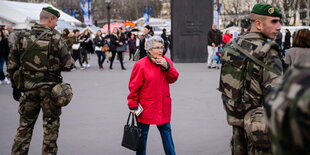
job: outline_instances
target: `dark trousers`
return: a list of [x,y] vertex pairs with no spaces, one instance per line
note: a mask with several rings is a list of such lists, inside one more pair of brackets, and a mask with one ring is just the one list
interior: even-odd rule
[[136,49],[129,49],[129,60],[131,60],[131,57],[132,59],[135,53]]
[[86,49],[87,48],[81,48],[80,51],[81,51],[82,63],[86,62],[84,63],[88,64],[88,60],[87,56],[88,52]]
[[82,60],[80,50],[73,50],[73,57],[74,61],[80,60],[79,61],[79,63],[82,68]]
[[122,69],[124,69],[123,61],[123,57],[122,52],[120,52],[112,51],[112,56],[110,62],[110,69],[112,69],[114,58],[115,60],[116,53],[117,53],[121,66]]
[[4,80],[5,79],[5,75],[3,70],[5,62],[7,62],[7,58],[3,58],[5,57],[1,58],[0,59],[0,80]]
[[105,53],[102,52],[97,50],[98,51],[95,51],[97,55],[98,59],[98,63],[99,67],[103,67],[103,63],[105,59],[106,55],[105,57]]
[[[172,137],[171,127],[170,123],[167,123],[162,125],[157,125],[157,127],[159,131],[161,136],[164,149],[166,155],[176,155],[174,145]],[[147,138],[150,124],[146,124],[140,123],[138,121],[138,126],[141,128],[142,132],[142,137],[143,149],[137,151],[136,154],[137,155],[146,155]]]

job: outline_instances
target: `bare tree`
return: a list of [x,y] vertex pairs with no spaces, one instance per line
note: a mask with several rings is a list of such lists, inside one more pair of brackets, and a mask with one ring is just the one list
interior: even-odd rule
[[310,24],[310,20],[309,22],[310,18],[310,0],[306,0],[304,1],[306,8],[306,12],[307,10],[306,15],[306,19],[308,20],[307,23],[308,27]]

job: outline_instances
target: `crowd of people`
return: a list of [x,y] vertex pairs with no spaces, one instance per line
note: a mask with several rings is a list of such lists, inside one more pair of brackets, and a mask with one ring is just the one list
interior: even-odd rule
[[[207,32],[208,50],[208,55],[207,64],[209,69],[220,69],[221,61],[221,54],[225,46],[231,39],[235,39],[229,30],[226,30],[224,34],[219,30],[217,29],[217,25],[213,24],[211,29]],[[284,29],[285,33],[284,38],[281,32],[279,32],[275,38],[269,39],[274,43],[278,44],[282,54],[282,58],[288,59],[289,58],[285,58],[286,54],[287,51],[292,47],[297,47],[290,41],[292,40],[296,40],[294,37],[296,32],[292,35],[289,29]],[[239,36],[245,35],[246,33],[250,32],[250,27],[246,30],[243,28],[241,28],[241,33],[240,31]],[[287,64],[289,63],[285,61],[286,65]]]
[[[99,70],[104,70],[103,64],[105,60],[109,65],[109,69],[113,70],[113,64],[115,57],[119,60],[122,70],[126,70],[124,63],[124,52],[129,52],[129,60],[133,60],[135,52],[139,49],[139,58],[143,58],[146,54],[144,47],[145,41],[150,37],[154,35],[154,33],[151,26],[145,25],[143,35],[137,35],[124,27],[114,27],[111,34],[103,34],[101,30],[97,30],[96,34],[91,34],[91,30],[86,30],[81,33],[78,29],[72,30],[74,31],[70,33],[68,29],[64,29],[62,35],[75,61],[78,60],[81,70],[91,67],[88,61],[88,55],[94,53],[98,56],[98,66]],[[165,41],[165,53],[169,45],[169,41],[166,34],[166,30],[164,28],[162,36]],[[77,67],[74,68],[77,69]]]
[[[73,70],[77,70],[78,69],[83,70],[91,67],[89,60],[91,54],[96,54],[98,58],[98,69],[103,71],[104,67],[104,62],[107,62],[109,65],[109,69],[112,70],[113,66],[114,59],[119,60],[122,70],[126,70],[124,64],[124,60],[125,52],[129,52],[129,60],[136,61],[146,56],[145,43],[148,38],[154,36],[154,32],[152,27],[147,24],[144,28],[142,35],[132,32],[131,30],[124,27],[115,27],[110,34],[104,33],[100,30],[98,30],[95,35],[90,29],[85,29],[81,33],[79,29],[75,29],[71,31],[68,29],[63,29],[61,36],[65,43],[75,63]],[[19,34],[24,31],[30,31],[28,30],[13,30],[11,26],[1,26],[0,31],[0,84],[11,84],[10,80],[5,73],[4,69],[6,68],[9,52],[13,49],[13,45],[16,41]],[[166,34],[166,29],[163,29],[163,33],[160,35],[164,40],[164,56],[170,47],[171,38]],[[135,53],[137,55],[135,59],[134,57]]]

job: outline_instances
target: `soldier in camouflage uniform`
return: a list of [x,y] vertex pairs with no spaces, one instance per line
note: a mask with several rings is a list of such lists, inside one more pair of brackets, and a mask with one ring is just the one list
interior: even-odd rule
[[[57,155],[57,141],[60,124],[61,107],[53,103],[54,101],[50,98],[51,90],[54,86],[62,81],[60,72],[65,70],[70,71],[74,65],[74,62],[68,51],[67,47],[60,34],[54,29],[57,25],[57,21],[60,15],[58,11],[50,7],[42,8],[40,15],[40,24],[35,24],[31,29],[31,31],[21,33],[17,37],[16,42],[9,56],[8,67],[8,72],[11,79],[15,79],[12,83],[14,99],[20,102],[19,110],[20,118],[20,122],[12,149],[12,155],[27,155],[35,123],[42,108],[43,114],[43,121],[44,137],[42,151],[42,155]],[[15,75],[18,71],[19,73],[20,81],[16,80]]]
[[246,155],[271,154],[271,147],[269,139],[268,132],[265,121],[265,113],[263,108],[264,102],[264,97],[276,85],[276,81],[283,71],[281,60],[281,54],[279,46],[266,40],[275,38],[281,27],[280,21],[281,15],[278,9],[270,4],[260,3],[254,6],[250,14],[251,24],[251,31],[248,33],[233,40],[226,45],[222,54],[222,66],[220,78],[220,84],[219,89],[222,94],[222,98],[227,117],[228,124],[232,126],[233,130],[233,134],[231,143],[232,155]]
[[276,155],[310,155],[310,87],[310,62],[305,64],[300,64],[289,69],[286,73],[282,79],[281,85],[272,93],[266,99],[269,105],[266,108],[268,119],[268,124],[270,129],[273,153]]

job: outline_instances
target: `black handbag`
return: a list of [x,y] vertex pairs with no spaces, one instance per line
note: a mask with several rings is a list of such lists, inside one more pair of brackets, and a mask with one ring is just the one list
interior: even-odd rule
[[[134,114],[130,112],[128,118],[127,123],[124,127],[124,131],[123,135],[122,144],[121,144],[122,146],[134,151],[135,151],[139,150],[143,148],[143,145],[141,139],[141,129],[137,126],[135,126],[135,120],[134,122],[135,116]],[[131,124],[129,124],[130,116],[132,119]]]
[[116,51],[119,52],[124,52],[126,49],[126,45],[125,44],[123,45],[117,46]]

